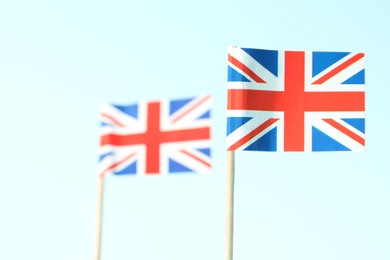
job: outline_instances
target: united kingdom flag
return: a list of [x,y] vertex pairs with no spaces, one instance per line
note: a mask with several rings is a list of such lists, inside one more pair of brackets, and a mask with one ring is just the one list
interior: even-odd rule
[[100,147],[99,152],[100,156],[98,174],[105,175],[109,173],[120,174],[160,174],[190,172],[203,172],[211,170],[211,143],[210,132],[211,124],[210,119],[211,97],[207,95],[199,97],[175,100],[166,100],[146,102],[140,102],[136,104],[121,106],[123,105],[102,104],[101,111]]
[[365,146],[365,89],[364,53],[331,52],[278,51],[231,47],[228,53],[228,96],[227,129],[227,150],[275,151],[363,151]]

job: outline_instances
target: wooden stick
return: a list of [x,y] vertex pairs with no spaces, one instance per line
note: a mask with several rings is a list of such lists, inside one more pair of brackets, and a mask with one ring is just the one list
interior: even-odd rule
[[227,260],[233,260],[233,227],[234,205],[234,176],[235,160],[235,156],[234,151],[227,151],[227,197],[226,226],[226,251],[225,255]]
[[97,213],[96,234],[96,245],[95,260],[100,260],[101,256],[101,250],[102,230],[102,223],[103,205],[103,201],[104,181],[104,175],[99,175],[98,178],[98,183],[97,204]]

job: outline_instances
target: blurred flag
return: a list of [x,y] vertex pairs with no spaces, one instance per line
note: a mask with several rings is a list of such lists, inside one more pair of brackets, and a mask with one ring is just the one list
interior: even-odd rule
[[160,174],[186,172],[204,172],[211,169],[211,141],[210,134],[211,122],[210,117],[211,99],[209,95],[187,99],[154,101],[150,102],[141,102],[130,105],[122,105],[102,104],[100,114],[101,120],[99,156],[99,174],[104,175],[109,173],[120,174]]
[[275,151],[363,151],[365,144],[365,128],[364,53],[331,52],[277,51],[231,47],[228,54],[227,150]]

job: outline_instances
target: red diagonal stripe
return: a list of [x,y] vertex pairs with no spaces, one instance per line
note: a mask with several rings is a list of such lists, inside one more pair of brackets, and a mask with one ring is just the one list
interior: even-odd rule
[[104,113],[103,114],[102,112],[101,117],[104,117],[108,119],[115,124],[120,127],[124,127],[124,125],[113,117]]
[[335,128],[349,137],[359,143],[364,146],[365,144],[365,139],[353,132],[339,123],[332,119],[323,119],[323,121],[324,121]]
[[228,55],[228,61],[230,62],[238,68],[244,72],[254,80],[255,82],[260,83],[265,83],[265,81],[261,78],[258,75],[245,65],[233,57],[234,56]]
[[180,150],[180,152],[181,152],[192,158],[206,166],[206,167],[211,168],[211,164],[204,160],[184,150]]
[[196,102],[197,103],[192,104],[192,106],[186,109],[188,110],[185,111],[181,114],[172,120],[172,123],[174,123],[181,119],[182,118],[193,110],[198,106],[200,105],[209,99],[210,99],[210,96],[206,96],[204,97]]
[[229,150],[236,150],[244,144],[250,140],[277,121],[280,119],[272,118],[270,119],[269,119],[262,124],[256,128],[251,132],[232,145],[227,149]]
[[321,84],[325,82],[352,64],[364,57],[364,55],[363,53],[359,53],[357,54],[335,68],[314,82],[313,84]]
[[101,176],[105,176],[109,171],[113,169],[117,166],[129,159],[133,157],[136,153],[134,152],[132,153],[123,159],[111,165],[100,174]]

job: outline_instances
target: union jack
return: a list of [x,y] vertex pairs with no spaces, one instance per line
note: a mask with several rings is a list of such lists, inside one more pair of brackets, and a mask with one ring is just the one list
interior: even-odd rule
[[283,51],[267,50],[231,47],[228,53],[228,95],[227,128],[227,150],[277,151],[363,151],[365,144],[365,128],[364,53]]
[[185,172],[204,172],[211,169],[211,152],[210,121],[211,97],[208,95],[199,97],[185,99],[144,102],[128,105],[122,105],[102,104],[100,114],[101,120],[99,156],[100,155],[98,170],[99,174],[104,175],[109,173],[122,174],[161,174]]

